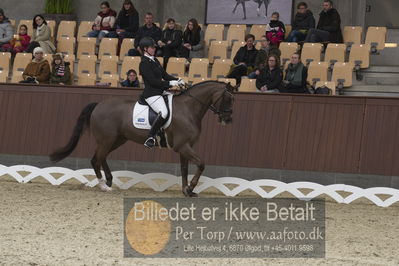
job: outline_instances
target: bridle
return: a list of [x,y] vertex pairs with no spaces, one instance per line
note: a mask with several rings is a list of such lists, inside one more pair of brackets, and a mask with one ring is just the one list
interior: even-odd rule
[[224,114],[230,114],[232,113],[232,109],[231,108],[227,109],[221,109],[222,106],[220,104],[219,109],[214,106],[219,102],[219,101],[224,99],[226,93],[232,97],[233,97],[233,94],[229,91],[228,91],[227,87],[226,87],[223,92],[218,98],[215,102],[214,104],[207,105],[197,98],[195,96],[191,95],[189,91],[187,91],[188,96],[192,97],[194,99],[202,105],[205,106],[215,114],[219,115],[220,116]]

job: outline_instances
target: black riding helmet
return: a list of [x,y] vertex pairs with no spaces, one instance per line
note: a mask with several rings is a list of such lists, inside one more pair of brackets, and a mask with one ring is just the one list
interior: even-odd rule
[[139,45],[140,49],[144,52],[144,48],[153,47],[157,46],[156,45],[155,41],[150,37],[144,37],[140,40]]

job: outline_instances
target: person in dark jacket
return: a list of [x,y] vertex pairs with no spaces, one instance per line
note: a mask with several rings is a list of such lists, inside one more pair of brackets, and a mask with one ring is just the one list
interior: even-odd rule
[[129,56],[139,56],[144,53],[140,50],[139,44],[142,38],[146,37],[150,37],[152,39],[157,43],[161,38],[162,37],[162,33],[161,29],[154,24],[153,19],[153,14],[149,12],[149,13],[146,14],[145,19],[145,24],[141,27],[137,31],[134,43],[134,48],[129,50],[128,53]]
[[241,84],[241,77],[249,74],[254,71],[255,65],[255,61],[258,51],[254,45],[255,35],[249,34],[245,36],[246,45],[239,48],[233,60],[234,63],[227,77],[236,79],[236,84]]
[[308,72],[306,67],[300,60],[300,54],[297,52],[291,56],[291,61],[288,66],[286,70],[286,74],[279,92],[286,93],[306,93],[308,92],[306,88]]
[[122,8],[118,14],[116,21],[116,32],[115,30],[116,36],[113,37],[117,37],[121,39],[126,38],[134,38],[139,28],[139,14],[133,5],[133,3],[129,0],[125,0],[123,4]]
[[267,66],[261,70],[259,75],[256,80],[256,86],[260,91],[265,92],[278,92],[278,90],[282,81],[283,75],[282,71],[279,65],[280,59],[275,55],[270,55],[268,58],[267,62]]
[[270,44],[270,40],[267,39],[266,35],[261,36],[261,46],[259,50],[255,59],[255,71],[248,74],[248,78],[253,79],[254,79],[260,74],[260,70],[264,68],[267,62],[266,62],[269,55],[273,54],[279,57],[281,56],[281,51],[276,47],[271,46]]
[[185,30],[183,34],[183,44],[182,44],[180,52],[181,56],[187,58],[185,59],[194,58],[199,58],[203,57],[204,43],[204,33],[200,26],[198,24],[197,20],[193,18],[188,21],[188,22]]
[[166,69],[169,58],[173,56],[176,57],[178,56],[178,52],[180,48],[182,41],[182,32],[181,30],[176,28],[176,23],[174,19],[170,17],[167,21],[167,23],[166,27],[163,31],[161,40],[158,41],[158,46],[162,52],[162,53],[164,60],[164,68]]
[[343,38],[341,28],[341,21],[340,16],[337,10],[333,6],[333,2],[330,0],[324,0],[323,5],[323,10],[320,14],[319,23],[318,21],[317,29],[310,29],[304,42],[326,42],[328,41],[332,43],[343,43]]
[[183,80],[174,77],[166,73],[166,72],[155,56],[156,48],[156,43],[151,37],[145,37],[140,40],[140,48],[143,53],[139,67],[140,74],[142,75],[145,87],[143,92],[141,98],[147,102],[148,104],[158,115],[153,124],[149,133],[148,139],[145,141],[144,145],[149,148],[155,147],[155,136],[161,127],[166,121],[168,114],[166,105],[162,95],[165,91],[171,87],[186,84]]
[[134,69],[130,69],[126,74],[127,76],[126,80],[124,80],[121,84],[122,87],[139,87],[139,81],[137,77],[137,73]]
[[315,28],[315,19],[312,12],[308,9],[308,5],[304,2],[300,2],[297,6],[297,10],[298,10],[292,23],[292,30],[288,37],[287,38],[286,42],[299,42],[304,41],[306,37],[309,30]]

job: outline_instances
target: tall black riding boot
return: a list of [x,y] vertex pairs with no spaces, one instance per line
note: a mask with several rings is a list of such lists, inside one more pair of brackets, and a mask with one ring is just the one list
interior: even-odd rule
[[155,137],[161,127],[165,122],[165,119],[163,119],[160,113],[159,113],[154,122],[150,130],[148,139],[145,141],[144,146],[151,148],[155,146],[156,142]]

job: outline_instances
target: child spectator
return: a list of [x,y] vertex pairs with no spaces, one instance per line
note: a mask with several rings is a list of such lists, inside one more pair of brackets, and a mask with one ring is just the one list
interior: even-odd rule
[[110,8],[110,6],[109,2],[105,1],[101,3],[101,10],[97,15],[97,16],[94,21],[93,28],[92,26],[92,31],[87,34],[88,37],[98,37],[97,42],[99,42],[102,38],[107,37],[109,37],[110,33],[115,30],[114,29],[116,18],[116,12]]
[[27,26],[25,25],[20,25],[18,35],[14,35],[14,38],[8,43],[3,45],[1,49],[4,52],[20,53],[26,50],[29,44],[31,39],[29,35],[27,35]]
[[273,12],[269,24],[266,25],[266,35],[267,37],[270,41],[271,45],[273,45],[277,47],[279,47],[279,45],[284,39],[285,32],[285,28],[284,24],[280,21],[279,20],[279,13],[277,12]]
[[256,86],[260,91],[265,92],[277,92],[280,87],[282,81],[283,75],[282,70],[281,70],[279,65],[280,59],[275,55],[270,55],[268,58],[266,67],[261,70],[259,75],[256,80]]
[[137,77],[137,72],[135,70],[131,69],[126,73],[127,75],[127,79],[122,82],[121,85],[123,87],[139,87],[139,81]]
[[68,62],[64,62],[62,53],[58,53],[54,55],[53,56],[52,67],[52,71],[50,77],[50,84],[66,85],[70,85],[72,84],[70,67],[69,68],[70,63]]
[[50,76],[50,68],[49,64],[47,60],[43,58],[43,49],[40,47],[36,47],[33,52],[33,56],[34,56],[33,60],[28,64],[23,73],[23,81],[20,82],[22,83],[48,83]]
[[4,13],[3,9],[0,8],[0,47],[5,44],[9,42],[12,39],[14,31],[9,19],[4,15]]
[[204,40],[204,33],[200,26],[198,24],[197,20],[193,18],[188,21],[187,25],[183,34],[183,44],[181,48],[181,56],[187,58],[185,59],[194,58],[202,58],[203,56]]
[[297,10],[298,10],[292,23],[292,30],[288,37],[286,41],[289,42],[299,42],[304,41],[309,30],[315,28],[315,19],[312,12],[309,10],[307,4],[304,2],[300,2],[297,6]]

